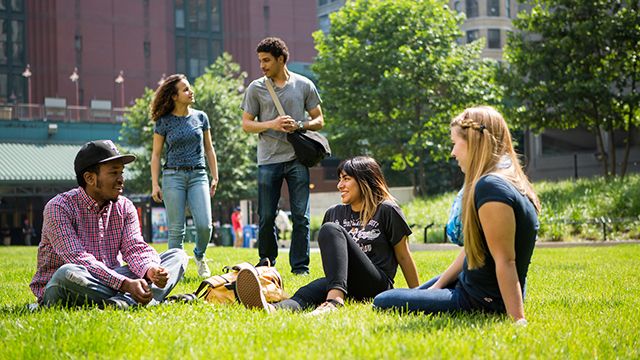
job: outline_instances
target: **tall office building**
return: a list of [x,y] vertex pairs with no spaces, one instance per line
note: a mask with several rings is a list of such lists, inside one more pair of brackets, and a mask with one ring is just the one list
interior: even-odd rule
[[47,97],[66,99],[66,105],[90,106],[92,100],[110,101],[113,107],[125,107],[142,94],[144,87],[155,88],[164,74],[183,73],[193,80],[224,51],[229,52],[251,79],[261,76],[255,54],[255,47],[262,38],[268,36],[281,36],[290,47],[292,69],[305,73],[316,55],[311,34],[318,28],[314,0],[13,0],[0,2],[0,103],[25,103],[42,104]]

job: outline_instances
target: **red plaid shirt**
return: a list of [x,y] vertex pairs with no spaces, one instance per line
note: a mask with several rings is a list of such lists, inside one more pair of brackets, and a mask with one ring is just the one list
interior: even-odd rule
[[38,260],[37,271],[30,285],[33,293],[41,302],[45,286],[58,268],[65,264],[70,263],[85,266],[91,274],[111,288],[118,290],[125,277],[112,270],[122,265],[121,259],[127,263],[134,274],[143,279],[150,265],[160,265],[160,259],[156,251],[145,242],[141,234],[137,212],[132,202],[121,195],[116,202],[110,202],[102,208],[80,187],[55,196],[45,207],[42,236],[38,251]]

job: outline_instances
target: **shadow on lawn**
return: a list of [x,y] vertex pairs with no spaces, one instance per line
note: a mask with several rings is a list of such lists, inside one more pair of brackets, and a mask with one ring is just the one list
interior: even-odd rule
[[480,328],[492,326],[500,322],[509,321],[505,316],[493,314],[476,312],[472,313],[454,313],[432,314],[406,314],[400,315],[396,312],[394,315],[403,317],[403,321],[396,321],[392,323],[376,327],[374,331],[387,332],[393,332],[397,331],[422,333],[450,329],[462,328],[463,329]]

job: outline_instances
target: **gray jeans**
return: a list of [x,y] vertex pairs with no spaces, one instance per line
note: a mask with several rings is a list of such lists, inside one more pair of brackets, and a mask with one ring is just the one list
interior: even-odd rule
[[[41,305],[48,306],[56,305],[75,306],[102,304],[104,300],[116,296],[125,301],[130,305],[138,305],[129,293],[122,293],[104,284],[96,278],[82,265],[70,264],[65,264],[56,271],[46,286]],[[166,269],[169,275],[169,280],[164,288],[159,288],[149,282],[153,297],[152,303],[162,302],[183,276],[188,262],[188,257],[184,250],[178,249],[171,249],[160,254],[161,266]],[[118,273],[132,279],[139,278],[126,266],[121,266],[113,270]]]

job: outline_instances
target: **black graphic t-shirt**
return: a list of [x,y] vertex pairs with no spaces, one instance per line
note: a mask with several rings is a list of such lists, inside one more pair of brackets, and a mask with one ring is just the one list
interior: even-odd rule
[[389,278],[392,284],[396,273],[398,264],[394,252],[393,246],[400,242],[404,236],[409,236],[412,232],[400,208],[393,201],[385,200],[378,208],[371,220],[362,228],[360,222],[360,213],[352,211],[350,205],[338,204],[328,209],[325,214],[323,224],[327,222],[333,222],[346,229],[362,250],[376,266],[382,270]]

